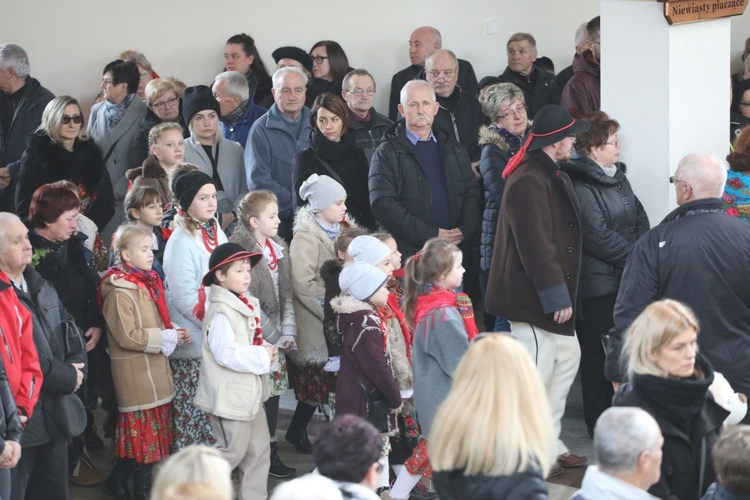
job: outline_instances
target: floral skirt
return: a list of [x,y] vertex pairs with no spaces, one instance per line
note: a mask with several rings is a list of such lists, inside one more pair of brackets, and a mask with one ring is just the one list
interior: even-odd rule
[[209,415],[193,405],[193,401],[195,397],[199,378],[201,363],[200,359],[178,359],[170,360],[176,393],[172,403],[174,412],[173,417],[173,433],[172,454],[190,445],[198,444],[213,445],[215,441]]
[[398,432],[390,438],[391,446],[391,452],[389,458],[390,465],[402,465],[411,455],[413,450],[418,446],[419,442],[420,430],[413,413],[408,411],[404,411],[397,416]]
[[278,350],[278,355],[279,369],[276,371],[269,374],[271,385],[271,397],[283,395],[289,387],[288,374],[288,368],[285,354],[282,350]]
[[164,460],[169,454],[172,441],[172,404],[168,403],[157,407],[146,410],[140,410],[119,414],[115,437],[115,450],[118,457],[132,459],[139,463],[149,464]]
[[298,366],[293,363],[289,363],[289,371],[295,394],[297,400],[314,404],[329,403],[329,374],[323,370],[323,365],[310,365]]
[[427,447],[428,442],[427,439],[420,439],[419,445],[414,449],[411,456],[404,463],[406,470],[413,475],[419,475],[432,480],[432,470],[428,460]]

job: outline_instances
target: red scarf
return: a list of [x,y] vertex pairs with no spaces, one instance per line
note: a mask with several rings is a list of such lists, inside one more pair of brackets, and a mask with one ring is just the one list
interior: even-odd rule
[[411,361],[411,352],[412,342],[411,333],[407,326],[405,315],[400,306],[399,302],[399,297],[394,293],[389,293],[387,305],[392,312],[392,314],[397,320],[401,328],[405,342],[407,358]]
[[[255,330],[255,333],[253,338],[252,345],[257,346],[262,346],[264,343],[262,333],[262,328],[258,325]],[[255,314],[255,310],[248,299],[243,293],[237,297]]]
[[451,307],[455,307],[460,313],[463,319],[467,335],[470,342],[479,333],[474,319],[473,306],[469,297],[464,293],[458,293],[434,286],[427,286],[424,293],[417,298],[415,307],[414,324],[417,325],[427,314],[436,309]]
[[[160,317],[166,329],[173,328],[169,315],[166,300],[166,296],[161,278],[156,271],[145,271],[137,269],[126,264],[121,267],[110,267],[102,280],[104,280],[113,275],[117,279],[121,279],[137,285],[139,289],[146,289],[156,305]],[[101,290],[99,290],[99,302],[102,303],[101,294]]]

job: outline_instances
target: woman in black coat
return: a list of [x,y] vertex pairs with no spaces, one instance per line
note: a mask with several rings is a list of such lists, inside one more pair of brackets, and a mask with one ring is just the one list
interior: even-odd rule
[[304,181],[313,174],[324,175],[331,177],[341,184],[346,190],[348,211],[359,225],[372,231],[376,229],[376,222],[370,207],[368,183],[369,163],[363,150],[357,146],[354,133],[348,130],[348,108],[340,97],[325,92],[316,99],[311,112],[311,124],[313,128],[310,139],[310,147],[296,154],[293,160],[293,188],[295,193],[296,207],[305,204],[299,195],[299,189]]
[[620,145],[617,136],[619,124],[600,111],[590,116],[591,129],[576,136],[576,149],[581,155],[560,167],[571,177],[580,206],[580,214],[583,239],[583,252],[580,287],[582,321],[577,324],[577,335],[581,348],[581,381],[586,425],[591,437],[598,417],[610,406],[613,394],[612,386],[604,377],[605,354],[600,340],[612,327],[614,306],[623,270],[628,256],[638,238],[649,230],[649,222],[643,207],[633,191],[625,174],[626,166],[619,162]]
[[[489,126],[483,126],[479,131],[479,144],[482,148],[479,168],[484,186],[484,199],[485,203],[483,212],[480,251],[480,285],[483,297],[485,296],[493,252],[496,230],[505,183],[502,174],[509,160],[522,146],[530,131],[530,123],[525,104],[525,99],[522,89],[511,83],[501,83],[488,87],[482,98],[482,111],[493,123]],[[505,319],[496,315],[492,331],[510,331],[510,323]]]
[[21,169],[16,190],[16,214],[23,219],[27,217],[33,193],[42,185],[62,180],[70,181],[77,186],[81,200],[81,212],[92,220],[101,232],[114,215],[114,196],[108,172],[100,149],[89,136],[84,125],[84,118],[79,104],[73,97],[61,96],[50,101],[43,113],[42,122],[37,132],[30,136],[28,147],[21,160]]
[[722,424],[729,413],[714,402],[708,390],[714,379],[714,369],[705,357],[697,353],[696,344],[699,327],[693,312],[682,303],[668,299],[652,303],[641,313],[628,330],[623,351],[628,360],[628,372],[630,383],[622,387],[615,397],[615,406],[627,406],[640,407],[652,415],[659,425],[664,439],[660,480],[649,489],[649,493],[660,498],[675,500],[697,500],[705,493],[709,485],[716,480],[711,451],[720,434]]

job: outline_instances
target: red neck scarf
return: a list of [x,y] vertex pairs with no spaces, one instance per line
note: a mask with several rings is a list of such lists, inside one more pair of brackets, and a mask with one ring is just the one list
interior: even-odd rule
[[454,307],[459,311],[463,319],[467,335],[470,342],[479,332],[474,319],[473,306],[469,297],[464,293],[458,293],[434,286],[427,285],[423,294],[418,297],[416,301],[414,320],[415,326],[429,313],[433,310],[441,308]]
[[411,333],[407,326],[405,315],[400,306],[400,301],[398,296],[393,292],[389,294],[387,303],[393,315],[398,321],[402,331],[405,343],[407,358],[411,361],[411,352],[412,342]]
[[[136,284],[138,288],[147,290],[149,294],[156,304],[159,315],[166,329],[173,328],[169,315],[166,301],[166,297],[162,281],[156,271],[143,271],[125,264],[120,267],[110,267],[104,277],[103,280],[111,276]],[[99,291],[100,303],[101,301],[101,292]]]
[[[264,342],[262,334],[262,328],[259,326],[257,326],[253,337],[252,345],[257,346],[262,346]],[[247,297],[242,294],[237,297],[255,314],[255,309],[252,305]]]

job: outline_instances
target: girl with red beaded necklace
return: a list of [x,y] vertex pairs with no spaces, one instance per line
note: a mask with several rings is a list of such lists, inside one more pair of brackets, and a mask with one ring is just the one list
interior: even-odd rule
[[180,173],[172,179],[172,189],[179,208],[179,214],[175,216],[175,229],[165,247],[163,267],[169,288],[168,302],[170,315],[174,321],[188,328],[193,339],[192,343],[179,346],[170,357],[177,395],[173,401],[174,409],[174,436],[172,452],[193,444],[214,444],[210,418],[193,404],[200,371],[201,357],[202,322],[194,313],[194,308],[205,303],[205,295],[200,292],[201,279],[209,268],[209,258],[217,246],[228,240],[216,220],[216,213],[218,208],[216,188],[211,177],[202,172],[195,170]]
[[102,280],[100,290],[109,341],[113,377],[118,403],[119,415],[114,444],[119,461],[106,483],[107,490],[118,498],[127,497],[127,481],[130,474],[134,474],[135,498],[147,498],[151,487],[151,466],[168,456],[172,438],[172,400],[175,394],[171,370],[167,357],[180,344],[190,341],[190,333],[172,323],[168,312],[164,288],[160,277],[152,268],[154,260],[151,244],[151,231],[133,223],[121,226],[114,235],[115,266],[109,269]]
[[460,287],[464,271],[461,252],[457,246],[444,239],[434,238],[427,241],[421,250],[407,261],[405,267],[405,283],[404,310],[407,322],[412,328],[412,351],[414,398],[421,434],[420,442],[404,465],[390,493],[392,499],[408,498],[408,494],[422,476],[431,478],[432,474],[427,455],[427,443],[432,422],[440,405],[450,390],[453,373],[471,341],[478,333],[473,314],[473,307],[467,295],[456,291]]
[[287,367],[285,352],[296,348],[297,327],[292,300],[292,288],[291,267],[288,246],[277,234],[280,221],[278,216],[279,210],[277,198],[271,191],[261,190],[248,193],[238,205],[238,223],[229,241],[237,243],[250,252],[263,254],[264,258],[251,272],[250,294],[258,298],[263,316],[263,339],[277,347],[279,354],[279,369],[270,374],[271,396],[264,404],[271,438],[271,455],[270,476],[288,478],[296,475],[296,470],[285,465],[278,456],[276,432],[280,397],[289,387]]
[[219,450],[232,469],[239,467],[241,480],[238,495],[239,500],[267,499],[267,480],[270,462],[270,438],[263,404],[269,397],[270,381],[267,374],[278,369],[278,350],[264,339],[261,324],[261,308],[258,300],[247,293],[251,280],[251,270],[264,258],[262,253],[250,253],[237,243],[226,243],[219,246],[209,259],[209,270],[203,278],[202,287],[211,287],[208,311],[200,303],[196,308],[196,316],[203,321],[202,361],[201,374],[194,404],[209,414]]

